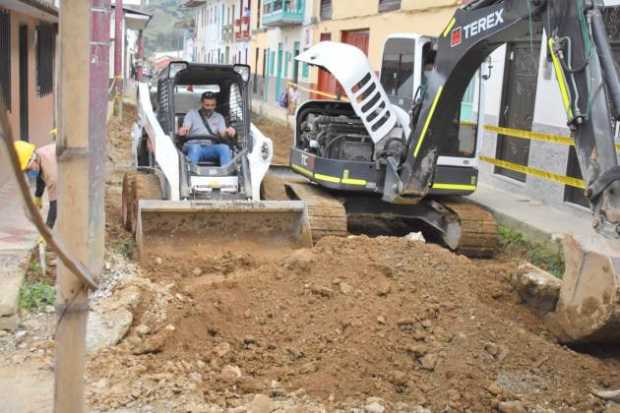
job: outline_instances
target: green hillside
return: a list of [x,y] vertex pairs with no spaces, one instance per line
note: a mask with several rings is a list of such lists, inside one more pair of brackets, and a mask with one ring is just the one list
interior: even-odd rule
[[177,4],[177,0],[151,0],[149,5],[144,7],[144,11],[153,15],[153,18],[150,23],[145,32],[145,53],[147,57],[154,52],[168,50],[176,50],[182,48],[183,40],[182,31],[174,27],[177,22],[190,18],[192,14],[191,10],[181,9]]

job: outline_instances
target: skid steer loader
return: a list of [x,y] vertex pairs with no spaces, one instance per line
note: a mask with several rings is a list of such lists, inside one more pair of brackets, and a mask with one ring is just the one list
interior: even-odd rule
[[[215,65],[195,64],[180,61],[171,63],[158,77],[156,95],[151,103],[151,91],[146,83],[140,83],[138,90],[138,119],[132,129],[132,151],[136,170],[124,175],[122,191],[122,217],[124,226],[135,234],[140,257],[154,249],[196,250],[201,251],[225,248],[240,241],[258,246],[299,247],[311,245],[307,214],[304,204],[299,201],[260,201],[260,184],[269,168],[273,153],[272,142],[251,124],[248,93],[249,67],[244,65]],[[179,136],[177,132],[187,112],[200,106],[200,97],[207,90],[217,95],[218,106],[216,110],[237,133],[233,140],[223,140],[218,136]],[[234,158],[229,163],[221,165],[216,162],[201,162],[194,164],[187,159],[184,148],[189,142],[205,144],[224,143],[230,146]]]

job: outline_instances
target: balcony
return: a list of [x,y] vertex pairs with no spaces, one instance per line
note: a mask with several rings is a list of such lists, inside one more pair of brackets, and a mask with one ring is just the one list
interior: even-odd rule
[[235,20],[234,33],[235,41],[246,41],[250,39],[250,16],[246,16]]
[[222,27],[222,40],[225,42],[232,42],[234,35],[234,26],[231,24],[227,24]]
[[280,26],[299,25],[303,24],[304,16],[304,0],[265,0],[263,8],[262,24],[265,26]]
[[177,4],[179,7],[192,8],[200,6],[205,4],[207,0],[177,0]]

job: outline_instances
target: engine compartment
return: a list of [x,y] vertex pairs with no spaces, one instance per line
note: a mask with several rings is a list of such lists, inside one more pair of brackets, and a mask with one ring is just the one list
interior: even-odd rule
[[355,114],[350,105],[344,102],[315,102],[310,102],[310,107],[298,110],[297,123],[298,127],[296,140],[296,144],[298,148],[321,157],[330,159],[369,162],[373,162],[374,144],[363,123]]

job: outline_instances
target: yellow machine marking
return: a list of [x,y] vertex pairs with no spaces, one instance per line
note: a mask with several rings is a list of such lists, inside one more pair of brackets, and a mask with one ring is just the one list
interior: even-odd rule
[[341,181],[341,179],[337,177],[315,173],[314,176],[316,179],[328,182],[335,183],[340,183]]
[[455,190],[474,191],[477,189],[476,185],[460,184],[437,183],[434,183],[432,187],[432,189],[443,190]]
[[510,162],[496,159],[484,156],[480,156],[480,160],[502,168],[538,177],[547,180],[581,189],[585,189],[585,182],[580,179],[568,177],[531,167],[525,166]]
[[417,157],[422,144],[424,140],[432,119],[443,90],[443,86],[441,86],[437,92],[435,97],[429,114],[424,125],[420,138],[417,143],[416,147],[414,151],[414,157]]
[[563,72],[561,64],[554,50],[555,41],[551,37],[548,42],[549,47],[557,80],[558,80],[561,94],[566,112],[568,116],[569,120],[573,119],[573,115],[570,102],[570,97],[568,85]]
[[314,176],[313,175],[313,173],[309,170],[303,167],[293,164],[291,168],[301,173],[310,177]]
[[352,185],[363,186],[367,185],[367,181],[366,180],[358,179],[346,178],[342,178],[341,182],[344,184]]
[[454,26],[456,22],[456,21],[455,17],[453,17],[446,28],[443,33],[443,37],[447,37],[450,32]]

